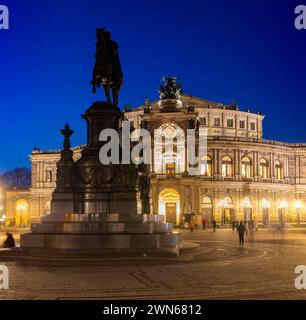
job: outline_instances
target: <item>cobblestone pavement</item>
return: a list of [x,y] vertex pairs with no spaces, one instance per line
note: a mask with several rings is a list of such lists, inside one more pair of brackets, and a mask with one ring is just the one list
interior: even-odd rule
[[306,299],[306,290],[297,290],[294,286],[294,280],[296,276],[294,272],[296,265],[306,264],[306,233],[296,230],[284,233],[273,231],[259,231],[255,237],[255,243],[247,242],[242,250],[238,245],[236,232],[228,230],[219,230],[214,234],[210,231],[183,234],[185,239],[200,243],[200,250],[184,254],[179,258],[141,260],[137,259],[123,260],[118,259],[108,260],[81,260],[75,261],[29,259],[11,260],[0,256],[0,264],[5,264],[9,267],[10,277],[10,290],[0,290],[0,298],[5,299],[155,299]]

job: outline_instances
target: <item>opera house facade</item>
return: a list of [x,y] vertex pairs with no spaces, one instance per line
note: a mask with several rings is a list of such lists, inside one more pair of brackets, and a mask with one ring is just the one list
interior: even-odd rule
[[[169,155],[163,145],[155,146],[152,142],[151,185],[151,213],[164,215],[165,219],[177,226],[183,225],[190,216],[194,217],[196,224],[200,226],[204,220],[209,226],[214,218],[220,226],[228,226],[234,221],[254,221],[263,226],[276,225],[290,226],[306,223],[306,143],[287,143],[263,139],[263,124],[264,116],[259,112],[253,113],[249,110],[243,111],[234,103],[227,105],[187,95],[182,95],[177,99],[150,102],[146,99],[145,104],[130,110],[124,110],[124,117],[134,129],[145,128],[152,134],[157,131],[161,136],[174,139],[173,154]],[[22,226],[37,222],[41,216],[50,212],[50,203],[56,180],[56,164],[60,157],[60,150],[45,151],[35,148],[30,156],[32,167],[32,184],[29,190],[8,190],[6,194],[6,217],[11,225]],[[187,149],[174,145],[178,135],[184,135],[188,129],[198,129],[205,128],[207,135],[207,154],[198,175],[189,175],[189,170]],[[75,161],[79,159],[84,146],[73,147]],[[160,148],[160,155],[156,157],[156,149]]]

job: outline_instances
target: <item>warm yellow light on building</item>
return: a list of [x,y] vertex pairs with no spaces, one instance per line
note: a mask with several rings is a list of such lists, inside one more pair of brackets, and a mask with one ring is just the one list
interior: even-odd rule
[[295,208],[298,209],[302,209],[303,205],[302,201],[299,201],[299,200],[295,202]]
[[278,208],[280,209],[284,209],[288,208],[288,202],[285,200],[281,200],[278,204]]
[[159,196],[159,210],[158,214],[165,216],[167,221],[175,224],[179,224],[181,218],[180,199],[179,193],[174,189],[168,188],[162,191]]
[[262,208],[267,209],[271,207],[271,204],[267,198],[263,198],[261,202],[261,204]]
[[250,198],[244,198],[241,203],[241,206],[244,208],[251,208],[252,206],[252,204]]
[[221,199],[218,204],[218,206],[223,207],[221,208],[225,208],[227,206],[227,202],[226,199]]
[[28,203],[27,201],[23,199],[19,199],[16,204],[16,208],[15,223],[16,226],[23,225],[25,225],[24,226],[29,224],[29,210]]
[[17,208],[18,211],[23,211],[27,208],[26,207],[23,203],[19,203],[21,204],[18,204],[16,208]]

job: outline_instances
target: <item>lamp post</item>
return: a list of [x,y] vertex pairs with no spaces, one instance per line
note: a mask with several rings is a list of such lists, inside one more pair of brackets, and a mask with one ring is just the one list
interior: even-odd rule
[[278,207],[281,211],[280,219],[279,224],[283,226],[284,224],[283,217],[284,219],[283,215],[284,211],[288,206],[288,204],[286,200],[281,200],[278,206]]
[[303,206],[302,202],[299,200],[298,199],[295,203],[295,207],[297,211],[297,225],[300,225],[300,211]]
[[250,219],[251,217],[251,213],[250,211],[246,211],[247,209],[251,209],[252,207],[252,205],[249,198],[246,198],[242,200],[241,205],[244,210],[244,219],[246,224],[246,228],[248,228]]
[[263,215],[262,219],[264,224],[267,225],[269,222],[269,213],[268,211],[271,206],[271,205],[268,199],[264,198],[263,198],[261,202],[261,204],[263,211]]
[[218,204],[222,211],[221,219],[221,223],[224,224],[225,222],[224,210],[227,206],[227,202],[226,199],[221,199]]

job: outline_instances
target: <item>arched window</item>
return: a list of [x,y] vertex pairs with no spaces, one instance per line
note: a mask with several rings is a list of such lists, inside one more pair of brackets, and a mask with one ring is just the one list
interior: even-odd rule
[[259,174],[262,178],[267,179],[269,176],[269,166],[267,160],[262,158],[261,160],[260,158],[259,169]]
[[206,196],[205,195],[202,199],[202,204],[205,205],[212,205],[212,201],[210,197]]
[[283,168],[281,164],[277,159],[275,162],[275,175],[277,180],[282,180],[283,178]]
[[177,125],[172,123],[165,123],[157,129],[154,134],[154,147],[153,151],[154,157],[154,171],[158,174],[164,174],[171,175],[184,172],[185,168],[185,135],[183,129]]
[[242,177],[246,178],[250,178],[252,175],[252,165],[251,161],[248,157],[244,157],[243,159],[242,157],[241,167],[241,171]]
[[47,169],[46,170],[46,182],[52,182],[53,180],[52,170],[53,169],[49,168]]
[[224,156],[222,159],[222,176],[225,177],[232,177],[233,175],[233,164],[232,159],[228,156]]
[[230,196],[226,196],[224,199],[225,202],[227,207],[232,207],[233,205],[233,201],[231,197]]
[[212,176],[212,161],[211,157],[207,156],[205,156],[202,158],[204,161],[205,162],[201,164],[201,175],[208,176],[208,177]]

